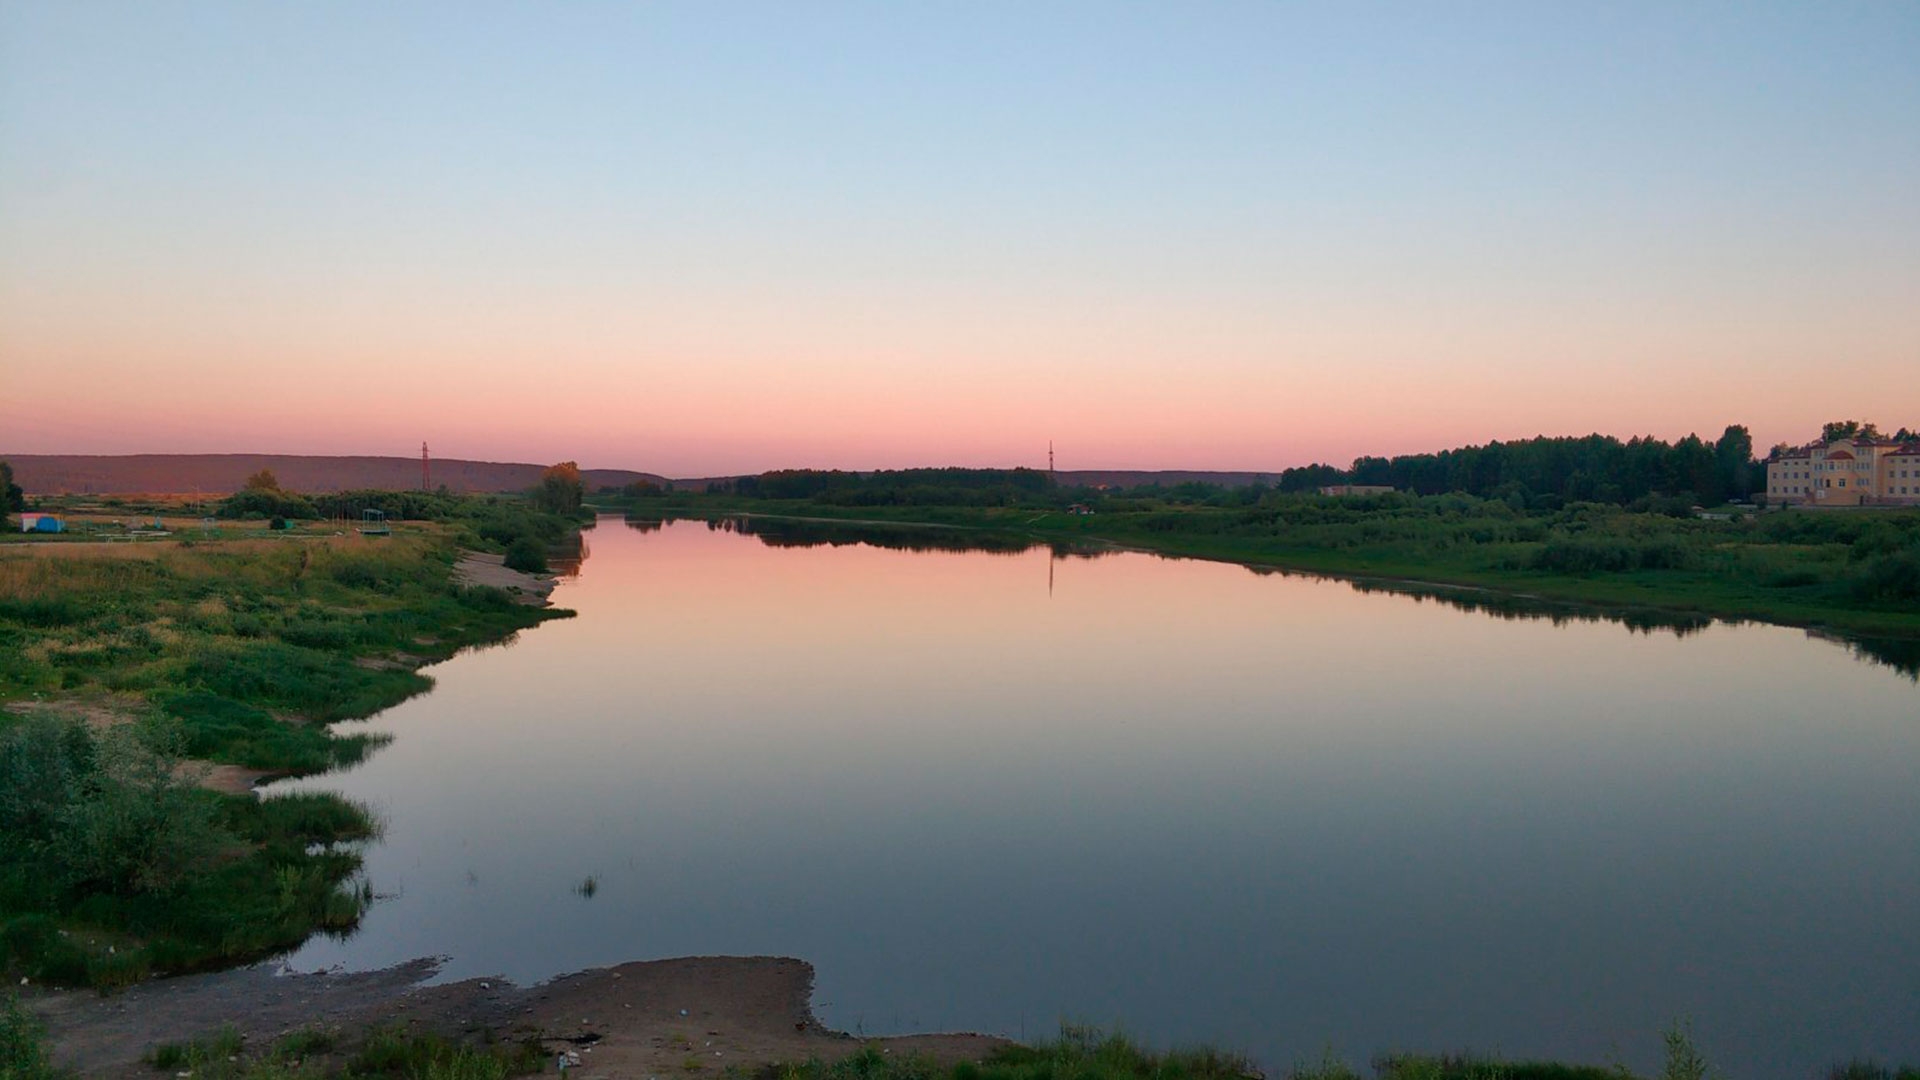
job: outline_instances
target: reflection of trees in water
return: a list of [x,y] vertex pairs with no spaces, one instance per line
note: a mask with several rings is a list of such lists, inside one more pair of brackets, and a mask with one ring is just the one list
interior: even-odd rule
[[[1857,658],[1890,667],[1916,682],[1920,682],[1920,641],[1882,638],[1863,638],[1859,639],[1829,638],[1843,643]],[[1809,631],[1811,636],[1828,637]]]
[[1543,620],[1557,626],[1579,623],[1617,623],[1636,633],[1670,632],[1682,638],[1713,625],[1714,617],[1689,613],[1640,608],[1609,609],[1498,592],[1467,589],[1410,582],[1387,582],[1375,580],[1349,580],[1349,584],[1359,592],[1384,592],[1407,596],[1421,603],[1429,601],[1506,620]]
[[[1670,632],[1682,638],[1705,629],[1717,620],[1710,616],[1642,608],[1607,608],[1459,587],[1413,582],[1350,579],[1270,567],[1247,567],[1251,572],[1341,580],[1360,593],[1386,592],[1509,620],[1544,620],[1558,626],[1581,622],[1618,624],[1635,633]],[[1911,679],[1920,682],[1920,641],[1879,638],[1849,638],[1809,629],[1808,636],[1844,645],[1857,659],[1889,667]]]
[[1056,556],[1089,558],[1112,553],[1110,549],[1058,543],[1013,534],[925,525],[809,520],[742,516],[705,519],[709,530],[752,536],[769,547],[864,546],[903,551],[1015,555],[1039,548],[1050,548]]
[[571,540],[562,542],[549,553],[548,560],[549,572],[561,578],[578,578],[582,564],[590,555],[590,549],[586,541],[584,532],[574,534]]
[[[753,536],[769,547],[800,547],[864,545],[892,550],[1013,555],[1039,548],[1050,548],[1053,557],[1094,558],[1120,553],[1116,548],[1065,543],[1012,534],[908,524],[853,522],[741,516],[702,519],[710,530]],[[1557,626],[1579,623],[1616,623],[1635,633],[1670,632],[1680,638],[1699,632],[1717,621],[1711,616],[1642,608],[1612,608],[1548,600],[1492,591],[1425,583],[1359,579],[1275,567],[1247,566],[1249,572],[1342,581],[1361,593],[1385,592],[1507,620],[1543,620]],[[1861,660],[1890,667],[1911,679],[1920,682],[1920,641],[1877,638],[1844,638],[1809,630],[1809,635],[1842,644]],[[666,518],[628,518],[627,526],[643,533],[664,529]],[[570,570],[557,572],[577,574],[577,560]]]

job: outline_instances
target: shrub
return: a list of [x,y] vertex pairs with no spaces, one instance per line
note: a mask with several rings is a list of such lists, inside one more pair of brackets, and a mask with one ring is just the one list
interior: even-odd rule
[[55,842],[68,887],[103,890],[118,895],[166,892],[208,861],[230,838],[214,821],[213,807],[175,773],[180,758],[171,745],[157,741],[152,732],[124,725],[95,735],[95,769],[81,796],[64,808]]
[[272,489],[249,489],[235,494],[222,501],[216,510],[216,517],[231,519],[259,519],[264,518],[303,519],[316,519],[319,515],[312,502],[300,495]]
[[1851,590],[1857,599],[1868,602],[1905,604],[1920,601],[1920,547],[1913,547],[1900,552],[1871,559],[1851,580]]
[[1536,552],[1531,562],[1532,568],[1551,572],[1577,574],[1614,573],[1642,570],[1662,570],[1683,569],[1691,563],[1689,551],[1677,540],[1663,539],[1636,541],[1621,539],[1590,539],[1584,538],[1553,540]]
[[546,557],[545,545],[530,537],[522,536],[512,542],[505,555],[504,564],[507,568],[528,573],[546,573],[549,569]]

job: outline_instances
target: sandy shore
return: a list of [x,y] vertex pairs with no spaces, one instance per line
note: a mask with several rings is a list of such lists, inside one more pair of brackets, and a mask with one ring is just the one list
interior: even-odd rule
[[800,960],[768,957],[700,957],[632,963],[574,973],[523,989],[499,979],[475,979],[435,986],[420,985],[438,969],[434,961],[418,960],[372,973],[278,974],[272,964],[144,983],[110,998],[88,991],[53,992],[28,998],[49,1027],[57,1063],[90,1077],[154,1077],[140,1055],[159,1043],[182,1041],[231,1024],[246,1036],[249,1048],[263,1048],[284,1033],[316,1026],[338,1031],[349,1047],[371,1026],[394,1023],[451,1036],[475,1036],[487,1029],[499,1036],[543,1039],[550,1050],[575,1049],[581,1056],[578,1078],[685,1078],[812,1058],[831,1060],[873,1043],[891,1054],[916,1054],[949,1063],[980,1058],[1005,1040],[976,1034],[918,1035],[865,1041],[823,1028],[811,1014],[812,966]]
[[485,585],[505,589],[523,603],[544,607],[557,583],[557,579],[548,575],[536,575],[510,569],[504,566],[504,556],[478,552],[462,552],[454,568],[455,580],[465,585]]

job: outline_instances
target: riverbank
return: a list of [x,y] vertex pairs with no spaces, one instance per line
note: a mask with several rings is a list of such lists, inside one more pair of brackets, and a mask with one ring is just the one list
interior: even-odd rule
[[544,606],[553,582],[470,557],[467,577],[458,572],[463,533],[430,523],[408,523],[377,537],[345,532],[149,540],[139,544],[62,541],[0,545],[0,808],[0,969],[13,979],[110,990],[157,975],[204,970],[290,949],[316,930],[348,931],[371,899],[350,843],[377,835],[381,825],[370,811],[331,794],[255,797],[251,785],[266,777],[307,775],[358,761],[381,743],[375,737],[334,735],[331,723],[371,715],[432,686],[419,668],[569,613]]
[[834,1061],[872,1045],[889,1055],[918,1056],[942,1067],[982,1058],[1008,1041],[978,1034],[917,1035],[865,1041],[823,1027],[812,1014],[813,968],[800,960],[765,957],[698,957],[642,962],[577,972],[526,988],[490,978],[427,986],[438,965],[427,959],[367,973],[278,974],[271,964],[147,983],[110,998],[82,992],[43,993],[29,1004],[47,1025],[55,1065],[92,1077],[151,1077],[153,1052],[163,1045],[213,1037],[225,1029],[240,1037],[249,1055],[261,1055],[277,1041],[306,1030],[329,1032],[334,1049],[305,1063],[317,1072],[346,1062],[369,1031],[394,1029],[459,1041],[487,1031],[496,1042],[538,1043],[542,1058],[570,1049],[581,1058],[580,1077],[747,1075],[781,1062]]
[[[824,1027],[812,1013],[813,968],[797,958],[708,956],[636,962],[575,972],[524,988],[493,977],[429,985],[439,966],[426,958],[371,972],[283,974],[269,964],[149,983],[110,998],[79,992],[40,992],[27,1001],[45,1065],[17,1075],[36,1080],[75,1076],[146,1080],[159,1070],[211,1080],[317,1080],[332,1076],[489,1078],[564,1071],[585,1080],[776,1076],[790,1080],[1261,1080],[1268,1074],[1244,1057],[1203,1047],[1157,1052],[1119,1035],[1064,1024],[1055,1040],[1026,1045],[993,1035],[966,1032],[860,1037]],[[1370,1072],[1382,1080],[1635,1080],[1626,1066],[1518,1060],[1461,1053],[1434,1056],[1402,1053],[1374,1056]],[[1665,1079],[1709,1075],[1686,1025],[1665,1030]],[[1326,1050],[1284,1067],[1288,1080],[1360,1080],[1362,1073]],[[1830,1080],[1914,1080],[1915,1071],[1855,1062],[1830,1070]]]
[[1741,521],[1680,518],[1588,504],[1544,515],[1517,512],[1498,501],[1461,496],[1345,498],[1279,495],[1246,507],[1185,506],[1116,495],[1106,509],[1078,513],[1046,506],[839,506],[814,500],[774,500],[679,494],[611,503],[636,518],[744,514],[830,522],[944,526],[1011,534],[1082,549],[1100,546],[1358,579],[1484,589],[1519,597],[1605,609],[1766,622],[1840,635],[1920,642],[1920,511],[1845,516],[1790,512]]

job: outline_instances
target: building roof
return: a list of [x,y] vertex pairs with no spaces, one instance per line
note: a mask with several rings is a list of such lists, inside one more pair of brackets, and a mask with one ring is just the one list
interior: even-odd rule
[[1827,456],[1827,460],[1854,460],[1854,455],[1847,451],[1841,450],[1831,452]]

